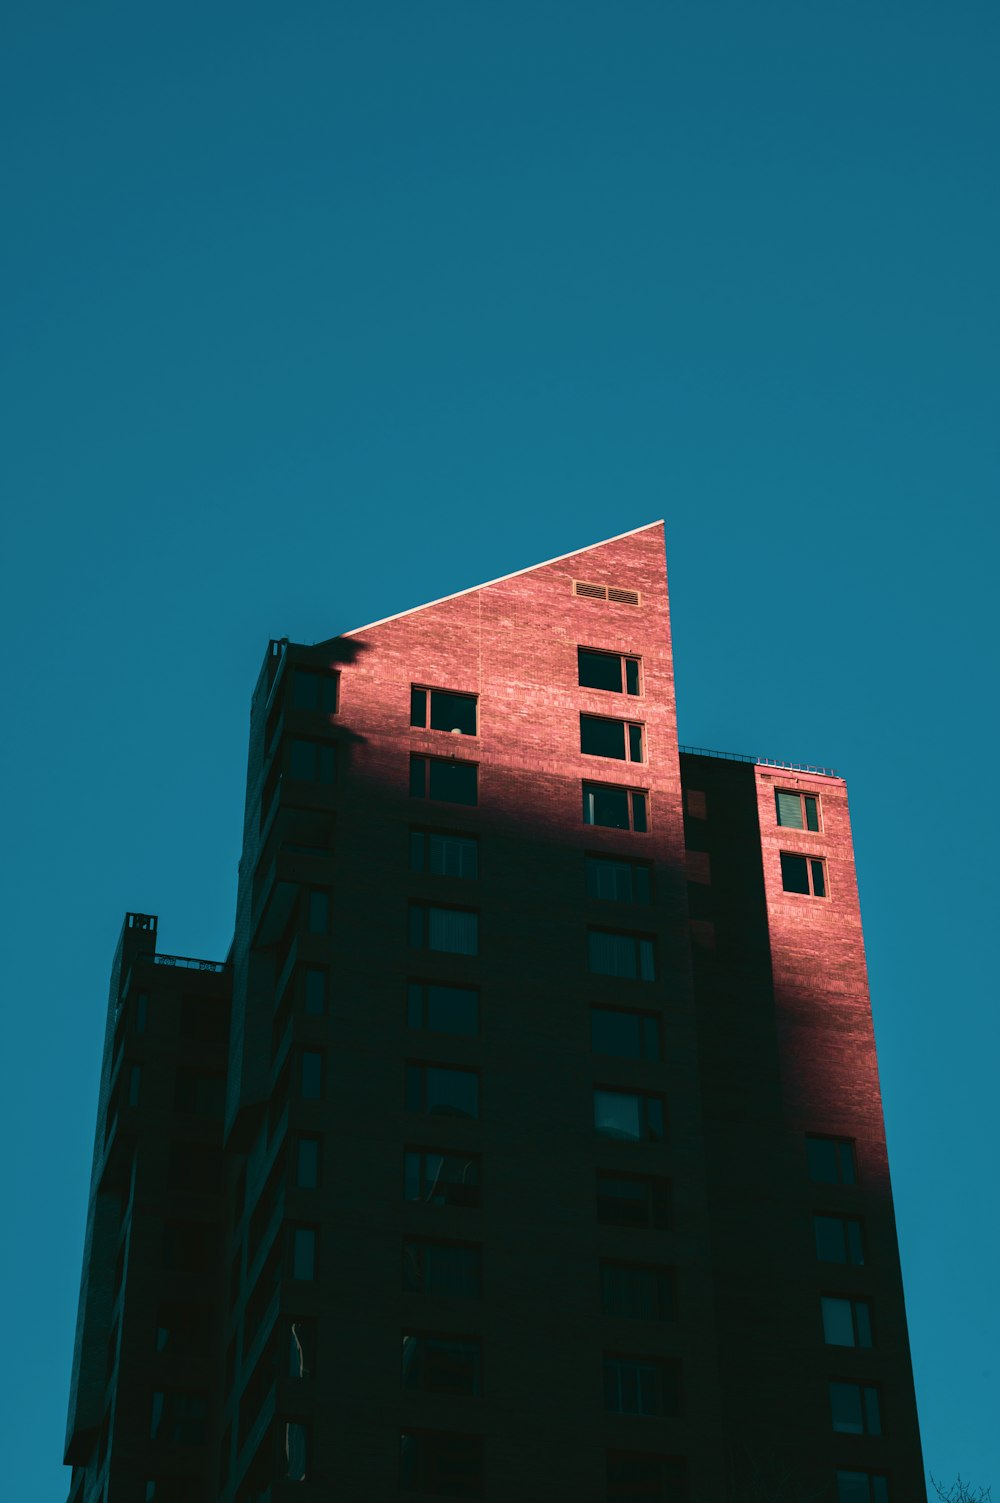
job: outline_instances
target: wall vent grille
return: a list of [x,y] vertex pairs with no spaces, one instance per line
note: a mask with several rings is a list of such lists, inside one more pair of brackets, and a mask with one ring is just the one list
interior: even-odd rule
[[573,582],[573,591],[576,596],[597,600],[604,600],[609,602],[634,606],[640,606],[640,594],[636,591],[619,587],[607,586],[577,581]]

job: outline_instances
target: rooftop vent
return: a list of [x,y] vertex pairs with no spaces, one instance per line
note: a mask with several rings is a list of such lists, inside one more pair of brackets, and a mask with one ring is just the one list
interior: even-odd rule
[[639,592],[624,588],[574,581],[573,589],[575,596],[615,603],[636,606],[640,605],[640,597]]

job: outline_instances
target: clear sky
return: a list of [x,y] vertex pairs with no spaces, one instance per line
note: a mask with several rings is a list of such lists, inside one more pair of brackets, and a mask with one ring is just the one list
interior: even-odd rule
[[684,742],[834,765],[849,781],[926,1463],[1000,1488],[997,1169],[996,800],[987,787],[996,745],[995,631],[998,446],[998,8],[985,0],[847,0],[847,4],[714,0],[418,0],[164,5],[13,0],[6,10],[0,69],[2,604],[6,668],[3,1105],[13,1228],[1,1240],[6,1496],[19,1503],[62,1500],[60,1464],[108,970],[124,911],[156,911],[164,950],[222,958],[233,917],[249,695],[269,636],[311,641],[665,516]]

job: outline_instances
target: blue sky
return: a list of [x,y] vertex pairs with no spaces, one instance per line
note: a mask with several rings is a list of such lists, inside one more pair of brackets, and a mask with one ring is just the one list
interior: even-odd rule
[[108,966],[125,909],[157,911],[163,949],[220,958],[228,947],[235,892],[249,695],[269,636],[311,641],[665,516],[683,741],[832,765],[849,778],[925,1458],[934,1474],[1000,1485],[996,1169],[995,803],[984,775],[997,738],[992,683],[998,467],[998,9],[985,3],[591,2],[142,5],[11,5],[0,63],[3,332],[0,352],[3,627],[7,644],[6,1009],[2,1096],[18,1230],[2,1240],[5,1415],[20,1442],[7,1457],[7,1492],[22,1503],[63,1498],[60,1460]]

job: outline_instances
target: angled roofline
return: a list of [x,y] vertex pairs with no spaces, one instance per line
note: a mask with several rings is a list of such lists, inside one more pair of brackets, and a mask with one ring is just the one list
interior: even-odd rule
[[338,634],[342,637],[348,637],[358,633],[446,602],[533,571],[562,561],[605,545],[656,527],[665,526],[662,518],[617,535],[511,572],[379,619]]

